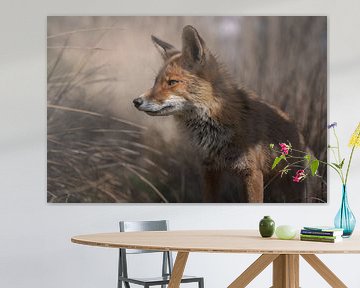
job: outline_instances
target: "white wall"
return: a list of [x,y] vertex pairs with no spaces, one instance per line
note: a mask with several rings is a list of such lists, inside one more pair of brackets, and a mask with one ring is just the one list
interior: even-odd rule
[[[330,63],[329,86],[329,121],[338,121],[340,136],[344,145],[359,119],[360,95],[357,91],[360,86],[360,19],[359,14],[360,2],[356,0],[336,1],[321,0],[293,1],[228,0],[216,1],[210,5],[209,1],[184,0],[175,2],[162,0],[153,1],[139,0],[128,1],[114,0],[93,1],[79,0],[46,1],[42,0],[25,1],[14,0],[1,3],[0,22],[0,170],[0,287],[18,288],[59,287],[116,287],[116,250],[81,246],[70,244],[70,236],[77,234],[116,230],[118,219],[154,219],[167,218],[172,222],[172,229],[193,229],[256,228],[259,219],[264,215],[272,215],[278,224],[287,223],[300,227],[305,224],[330,224],[338,208],[340,199],[340,184],[335,174],[331,174],[329,205],[48,205],[46,201],[46,15],[212,15],[329,15],[329,44]],[[186,272],[206,276],[206,287],[213,288],[225,287],[257,256],[251,255],[192,254]],[[360,279],[357,274],[360,255],[320,256],[351,287],[360,287]],[[356,155],[349,186],[350,201],[355,214],[360,220],[360,186],[357,182],[360,170],[360,150]],[[301,287],[329,287],[302,261],[301,270]],[[268,268],[250,287],[269,287],[271,272]]]

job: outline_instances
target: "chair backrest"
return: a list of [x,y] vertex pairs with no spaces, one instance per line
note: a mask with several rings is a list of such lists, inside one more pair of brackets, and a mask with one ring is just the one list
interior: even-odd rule
[[[162,275],[164,276],[172,273],[173,262],[172,255],[169,251],[164,252],[158,251],[143,250],[129,249],[119,249],[119,276],[123,276],[128,277],[127,266],[127,259],[126,255],[129,254],[152,253],[159,253],[159,252],[163,253],[162,270]],[[120,228],[120,232],[128,232],[151,231],[166,231],[169,229],[168,220],[159,220],[157,221],[119,221]]]
[[119,222],[120,226],[120,231],[122,232],[126,232],[147,231],[167,231],[169,226],[167,220],[157,220],[155,221],[121,221]]
[[[157,220],[155,221],[121,221],[119,222],[120,228],[120,232],[131,232],[150,231],[167,231],[169,228],[168,221],[166,220]],[[161,251],[142,250],[130,249],[126,249],[126,254],[130,254],[151,253],[157,253]]]

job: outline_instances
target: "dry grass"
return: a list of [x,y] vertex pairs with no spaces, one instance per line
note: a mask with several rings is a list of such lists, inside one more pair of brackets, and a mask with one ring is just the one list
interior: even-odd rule
[[[309,148],[321,159],[326,159],[327,132],[326,128],[327,48],[326,17],[98,17],[49,17],[48,22],[48,202],[201,202],[201,171],[197,155],[188,144],[186,138],[175,126],[171,118],[152,118],[134,110],[130,101],[152,85],[153,78],[161,64],[160,58],[150,41],[150,35],[154,34],[180,47],[180,34],[183,25],[192,24],[197,28],[209,46],[227,66],[229,71],[239,83],[243,83],[269,102],[279,106],[295,119],[304,135]],[[308,202],[326,202],[326,169],[321,169],[322,183],[314,183]],[[223,198],[224,203],[241,201],[232,184],[227,183],[227,192]]]

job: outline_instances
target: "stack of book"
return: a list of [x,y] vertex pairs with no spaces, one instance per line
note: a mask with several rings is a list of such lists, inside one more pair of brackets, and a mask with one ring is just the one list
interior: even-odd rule
[[301,231],[300,235],[300,239],[303,241],[309,241],[324,242],[335,243],[341,241],[342,241],[343,229],[339,228],[329,227],[304,227]]

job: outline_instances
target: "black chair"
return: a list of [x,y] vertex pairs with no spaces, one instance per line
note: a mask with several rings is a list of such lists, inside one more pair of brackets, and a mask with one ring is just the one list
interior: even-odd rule
[[[122,288],[123,282],[125,287],[126,288],[130,288],[130,283],[143,286],[145,288],[152,286],[161,286],[162,288],[166,288],[166,286],[169,282],[173,266],[173,261],[171,252],[167,251],[166,252],[145,250],[125,249],[119,249],[118,282],[118,288]],[[144,278],[134,278],[128,276],[127,265],[127,254],[140,254],[143,253],[163,253],[162,268],[162,274],[160,277]],[[158,221],[120,221],[120,232],[149,231],[168,231],[168,221],[164,220]],[[201,277],[186,276],[184,275],[180,283],[198,283],[198,288],[204,288],[204,279]]]

